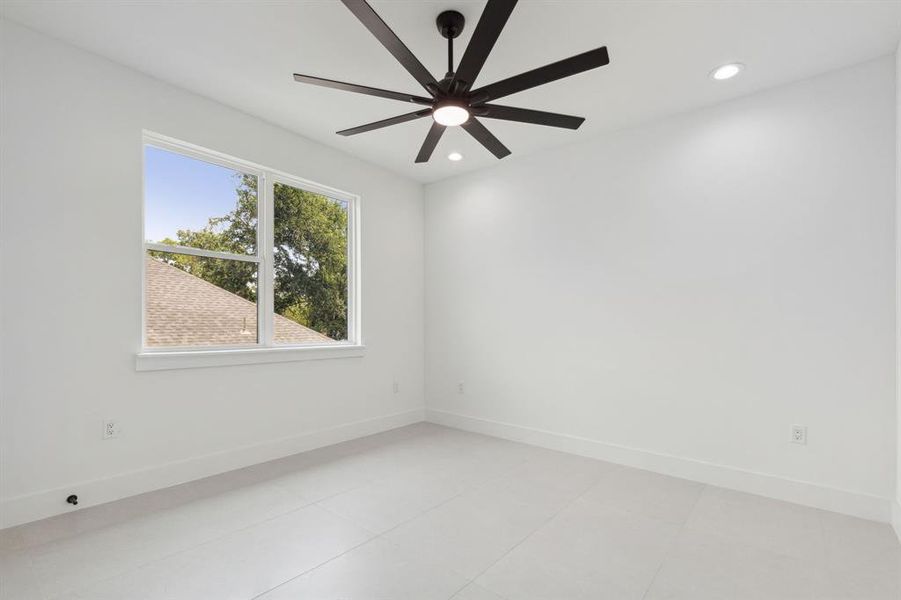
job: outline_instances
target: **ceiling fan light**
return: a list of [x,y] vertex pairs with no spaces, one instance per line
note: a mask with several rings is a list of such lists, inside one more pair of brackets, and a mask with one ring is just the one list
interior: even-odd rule
[[470,115],[467,109],[457,104],[444,104],[436,108],[433,112],[433,120],[443,126],[458,126],[468,121]]

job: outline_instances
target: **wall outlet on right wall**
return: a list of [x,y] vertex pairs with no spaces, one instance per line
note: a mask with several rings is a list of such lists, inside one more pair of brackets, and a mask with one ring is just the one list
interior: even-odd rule
[[121,428],[118,420],[103,420],[103,430],[102,439],[109,439],[118,438],[121,434]]
[[791,431],[791,442],[796,444],[807,445],[807,427],[800,425],[793,425]]

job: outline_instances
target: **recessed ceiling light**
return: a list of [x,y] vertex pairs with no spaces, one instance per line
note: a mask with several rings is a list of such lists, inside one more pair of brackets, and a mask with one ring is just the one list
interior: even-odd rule
[[458,152],[453,152],[448,155],[448,159],[452,161],[458,161],[462,160],[463,156]]
[[710,73],[710,77],[715,80],[720,81],[731,79],[742,71],[744,67],[744,65],[740,63],[728,63],[717,68]]

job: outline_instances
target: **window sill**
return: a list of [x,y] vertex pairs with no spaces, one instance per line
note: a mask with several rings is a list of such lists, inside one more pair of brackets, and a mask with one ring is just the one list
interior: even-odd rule
[[329,359],[362,357],[365,353],[365,345],[356,345],[334,344],[336,345],[298,347],[201,350],[177,351],[146,351],[136,354],[136,371],[149,371],[241,365]]

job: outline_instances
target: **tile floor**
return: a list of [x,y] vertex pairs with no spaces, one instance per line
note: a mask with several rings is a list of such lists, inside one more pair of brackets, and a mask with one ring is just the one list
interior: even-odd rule
[[898,600],[901,596],[901,548],[889,526],[606,463],[427,424],[419,424],[0,532],[0,599],[219,600],[421,600],[620,599],[760,600],[799,599]]

